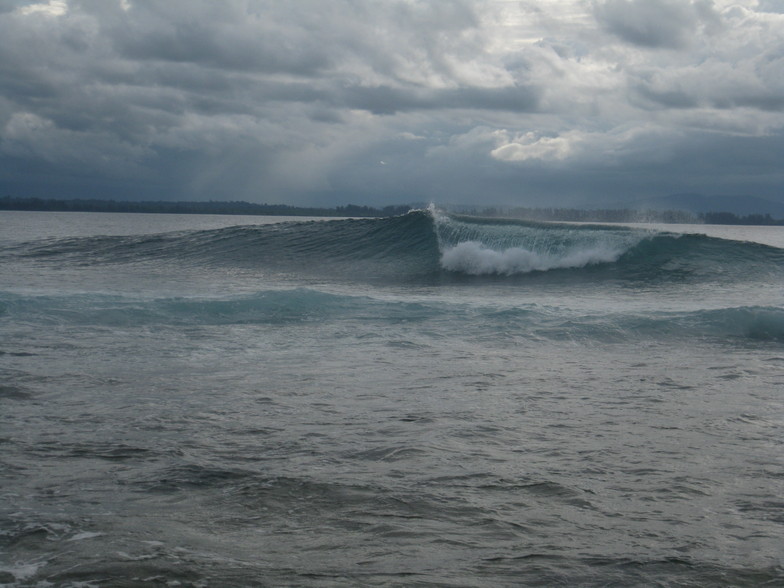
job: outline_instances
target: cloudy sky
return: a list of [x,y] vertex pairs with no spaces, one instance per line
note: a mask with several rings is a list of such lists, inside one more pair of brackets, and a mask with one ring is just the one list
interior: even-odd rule
[[0,0],[0,195],[131,199],[230,200],[308,205],[362,204],[379,205],[426,201],[481,204],[580,205],[624,201],[679,192],[754,195],[784,201],[784,0],[43,0]]

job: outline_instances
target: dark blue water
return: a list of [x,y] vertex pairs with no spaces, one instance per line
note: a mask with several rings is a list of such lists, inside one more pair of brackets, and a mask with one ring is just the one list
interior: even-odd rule
[[739,228],[723,239],[718,229],[657,229],[482,220],[421,211],[390,219],[307,221],[253,218],[31,213],[3,213],[0,238],[0,585],[25,586],[771,586],[784,584],[784,253],[771,229]]

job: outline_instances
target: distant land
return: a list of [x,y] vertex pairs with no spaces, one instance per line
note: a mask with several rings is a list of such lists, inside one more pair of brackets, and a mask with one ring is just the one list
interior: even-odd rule
[[647,222],[762,225],[784,225],[784,204],[753,196],[710,196],[694,193],[681,193],[660,197],[655,197],[630,201],[606,201],[601,207],[571,208],[478,207],[453,207],[454,211],[469,214],[479,214],[485,216],[505,216],[550,221],[615,222]]
[[[756,225],[784,225],[784,205],[753,197],[710,197],[697,194],[677,194],[671,196],[637,201],[623,206],[597,209],[447,206],[447,210],[461,214],[549,221],[690,223]],[[258,204],[241,201],[211,201],[199,202],[177,201],[122,201],[98,199],[49,199],[5,196],[0,199],[0,210],[87,212],[193,214],[293,216],[336,217],[383,217],[404,214],[413,208],[421,208],[425,205],[391,205],[380,208],[351,204],[332,208],[314,207],[298,207],[280,204]]]
[[37,211],[94,212],[186,214],[253,215],[278,216],[375,217],[405,214],[412,208],[408,205],[387,206],[379,208],[349,204],[332,208],[308,207],[297,207],[279,204],[257,204],[240,201],[211,201],[199,202],[177,201],[123,201],[96,199],[48,199],[4,196],[0,200],[0,210]]
[[[717,195],[711,196],[695,193],[680,193],[661,197],[638,200],[623,204],[624,208],[640,210],[678,210],[687,211],[695,214],[720,212],[742,215],[768,214],[775,218],[784,218],[784,203],[777,202],[754,196],[739,196]],[[619,203],[607,207],[615,208]]]

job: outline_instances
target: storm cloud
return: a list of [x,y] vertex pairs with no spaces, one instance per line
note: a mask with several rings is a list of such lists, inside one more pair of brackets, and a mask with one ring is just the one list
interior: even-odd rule
[[690,191],[718,194],[751,194],[784,201],[784,0],[600,0],[480,1],[224,0],[51,0],[47,2],[8,0],[0,5],[0,195],[139,199],[234,200],[296,204],[387,204],[415,202],[587,205]]

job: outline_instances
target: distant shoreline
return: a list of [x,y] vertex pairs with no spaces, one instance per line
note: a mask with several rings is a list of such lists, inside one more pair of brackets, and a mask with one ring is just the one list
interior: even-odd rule
[[[0,210],[13,211],[140,213],[167,214],[196,214],[331,217],[385,217],[401,215],[411,210],[412,205],[392,205],[379,208],[351,204],[332,208],[314,207],[301,207],[279,204],[258,204],[241,201],[124,201],[93,199],[52,199],[4,196],[0,200]],[[720,211],[695,214],[687,211],[677,210],[660,211],[656,210],[605,209],[529,208],[461,207],[452,211],[461,214],[502,218],[516,218],[540,221],[581,222],[634,222],[680,224],[761,225],[776,226],[784,225],[784,219],[777,220],[766,214],[737,215],[733,213]]]
[[185,201],[124,201],[93,199],[48,199],[29,197],[17,197],[5,196],[0,199],[0,210],[67,212],[155,213],[164,214],[203,214],[236,215],[290,216],[367,217],[393,216],[407,213],[411,209],[409,205],[389,206],[380,209],[367,206],[349,205],[332,208],[312,207],[299,207],[277,204],[257,204],[240,201],[207,201],[203,202]]

